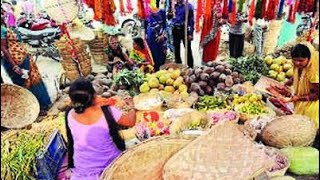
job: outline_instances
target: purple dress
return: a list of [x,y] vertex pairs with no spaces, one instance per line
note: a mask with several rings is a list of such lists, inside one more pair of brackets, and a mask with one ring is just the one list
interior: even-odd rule
[[[74,119],[72,115],[74,113],[69,113],[68,117],[68,121],[71,132],[73,136],[74,142],[74,156],[73,156],[75,168],[72,169],[72,175],[71,180],[98,180],[103,170],[115,159],[121,154],[121,151],[117,148],[112,139],[109,133],[109,130],[107,122],[104,116],[103,116],[95,123],[91,125],[85,125],[78,122]],[[117,109],[113,107],[110,107],[113,115],[117,122],[121,116],[121,112]]]

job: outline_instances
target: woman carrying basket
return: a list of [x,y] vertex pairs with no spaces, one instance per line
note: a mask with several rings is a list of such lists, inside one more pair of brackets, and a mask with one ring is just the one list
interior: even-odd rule
[[13,83],[20,86],[24,87],[31,91],[39,101],[41,112],[40,110],[40,115],[44,116],[48,113],[46,112],[51,104],[52,103],[44,83],[42,82],[41,76],[37,67],[31,56],[27,54],[26,50],[17,40],[16,34],[11,30],[6,27],[4,20],[4,16],[1,16],[1,50],[3,54],[1,57],[1,63],[7,72]]

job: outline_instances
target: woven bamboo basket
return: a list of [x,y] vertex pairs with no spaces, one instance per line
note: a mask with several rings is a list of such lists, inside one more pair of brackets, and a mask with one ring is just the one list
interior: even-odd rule
[[43,7],[49,15],[51,17],[58,23],[61,24],[66,22],[70,22],[76,18],[78,14],[79,10],[79,5],[78,7],[77,1],[69,0],[47,0],[43,1]]
[[34,95],[31,92],[24,88],[16,85],[10,84],[1,84],[1,126],[8,128],[22,128],[27,126],[33,123],[37,118],[40,111],[40,106],[38,101]]
[[168,160],[164,167],[163,176],[163,180],[200,180],[205,179],[228,180],[234,179],[245,180],[253,179],[255,177],[263,173],[274,164],[271,158],[269,157],[250,140],[246,138],[236,125],[231,123],[224,123],[213,128],[207,133],[197,138],[197,139],[190,143]]
[[141,179],[150,180],[162,180],[162,169],[167,160],[178,151],[185,146],[191,142],[195,137],[191,136],[178,136],[174,137],[170,136],[163,136],[161,137],[155,137],[143,142],[139,145],[127,150],[117,159],[108,167],[105,169],[100,179],[103,180],[143,180]]
[[142,111],[155,110],[161,110],[163,103],[163,101],[161,97],[158,93],[145,93],[141,94],[138,95],[133,98],[134,104],[135,109]]
[[[59,45],[57,47],[61,55],[63,60],[62,59],[61,64],[65,72],[66,77],[70,80],[73,81],[80,77],[80,72],[78,71],[78,67],[77,63],[72,60],[72,55],[70,54],[66,39],[65,40],[65,36],[55,43]],[[78,59],[80,66],[81,73],[85,76],[89,75],[92,71],[91,58],[89,54],[85,51],[85,46],[83,42],[78,38],[77,38],[73,40],[74,44],[74,46],[76,49],[78,53]]]
[[107,65],[108,61],[108,57],[104,54],[92,54],[92,57],[97,64],[103,65]]

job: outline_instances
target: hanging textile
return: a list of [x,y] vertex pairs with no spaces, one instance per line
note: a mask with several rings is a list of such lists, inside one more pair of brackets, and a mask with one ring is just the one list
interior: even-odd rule
[[238,12],[243,12],[244,8],[244,6],[245,0],[239,0],[239,5]]
[[131,0],[127,0],[127,9],[129,13],[132,13],[133,9]]
[[223,7],[222,18],[227,19],[228,17],[228,0],[223,0],[224,2],[223,3]]
[[115,5],[114,0],[103,0],[105,1],[97,0],[84,0],[83,2],[88,5],[88,7],[92,8],[94,12],[94,18],[95,20],[104,22],[107,25],[112,26],[116,25],[116,21],[113,15],[114,14],[116,9]]
[[232,12],[232,8],[234,7],[232,7],[233,3],[233,0],[229,0],[228,7],[228,12],[231,13]]
[[279,0],[269,0],[268,7],[266,13],[266,19],[270,20],[274,20],[276,17],[276,11],[278,8],[277,9],[279,2]]
[[221,33],[219,26],[219,19],[218,14],[222,14],[222,10],[219,10],[219,7],[220,3],[218,0],[217,2],[213,2],[210,7],[214,6],[211,9],[211,14],[208,16],[204,16],[204,20],[203,31],[202,29],[200,44],[203,49],[203,54],[202,61],[205,62],[214,61],[217,57],[220,43]]
[[119,0],[120,9],[120,13],[123,17],[125,14],[125,8],[123,0]]
[[266,17],[266,12],[267,0],[262,0],[262,16],[263,18]]
[[232,3],[232,10],[229,20],[231,25],[234,25],[236,22],[237,8],[237,4],[236,0],[233,0]]
[[262,1],[264,0],[257,0],[256,6],[255,9],[255,18],[258,19],[262,19],[263,18],[262,11]]
[[297,12],[313,12],[314,0],[300,0],[298,7]]
[[117,23],[113,14],[115,13],[116,9],[115,4],[113,0],[107,0],[103,1],[103,6],[102,6],[104,11],[104,15],[103,19],[105,24],[111,26],[115,26]]
[[149,16],[150,8],[149,9],[150,1],[151,0],[144,0],[144,10],[147,18]]
[[279,6],[278,14],[277,17],[280,18],[282,16],[284,8],[285,2],[285,0],[281,0]]
[[255,12],[255,0],[252,0],[252,1],[249,8],[249,11],[248,20],[251,27],[253,24],[253,20]]
[[138,10],[137,14],[139,18],[144,19],[147,17],[147,16],[145,12],[145,7],[144,9],[145,5],[143,0],[138,0],[137,3]]
[[200,32],[200,20],[203,14],[202,0],[198,0],[197,9],[196,15],[195,30],[196,32]]

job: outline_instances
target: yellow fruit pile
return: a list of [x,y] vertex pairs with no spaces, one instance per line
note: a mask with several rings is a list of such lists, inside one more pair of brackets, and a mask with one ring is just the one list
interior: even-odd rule
[[265,61],[269,68],[269,77],[270,77],[280,82],[285,82],[287,79],[292,77],[293,75],[293,65],[292,60],[287,59],[283,56],[276,58],[275,59],[270,56],[266,56],[265,59]]
[[241,96],[237,95],[237,94],[233,96],[233,103],[234,105],[245,104],[254,104],[261,105],[263,104],[262,95],[253,93],[249,93],[251,94],[247,94],[243,96]]
[[151,74],[146,74],[146,78],[144,83],[141,85],[139,89],[141,93],[154,92],[164,91],[167,92],[177,94],[187,94],[188,87],[187,89],[187,87],[184,83],[183,77],[181,75],[181,71],[178,69],[175,70],[171,68],[167,70],[161,70],[155,73]]

